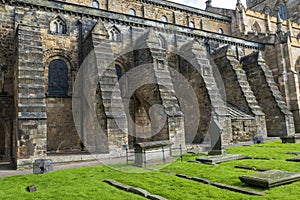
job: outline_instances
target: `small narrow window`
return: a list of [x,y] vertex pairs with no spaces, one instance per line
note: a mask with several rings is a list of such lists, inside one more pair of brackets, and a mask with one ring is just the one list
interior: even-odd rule
[[167,17],[166,16],[162,16],[162,22],[168,22]]
[[130,9],[129,12],[130,15],[135,16],[136,14],[135,10],[134,9]]
[[190,29],[191,28],[195,28],[195,26],[194,22],[190,21],[189,24]]
[[93,0],[92,5],[93,8],[99,8],[99,2],[95,0]]
[[219,28],[218,32],[219,34],[223,34],[224,33],[222,28]]

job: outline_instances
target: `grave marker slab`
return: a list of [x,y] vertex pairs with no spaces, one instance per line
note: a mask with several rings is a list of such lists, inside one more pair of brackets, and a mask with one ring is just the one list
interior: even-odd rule
[[300,162],[300,157],[296,157],[294,158],[286,159],[286,161],[296,162]]
[[242,182],[247,184],[250,185],[262,188],[268,188],[285,184],[291,183],[300,180],[300,173],[292,172],[277,170],[268,170],[270,171],[261,172],[248,175],[245,175],[238,178],[242,181]]
[[197,158],[196,161],[206,164],[218,164],[224,162],[236,160],[245,159],[246,157],[245,155],[239,154],[228,154],[224,155],[210,156]]

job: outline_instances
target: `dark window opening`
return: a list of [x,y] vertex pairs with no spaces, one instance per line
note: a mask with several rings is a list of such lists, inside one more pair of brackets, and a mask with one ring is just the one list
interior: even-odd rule
[[57,59],[50,62],[52,63],[49,64],[48,87],[48,95],[59,96],[67,96],[68,92],[68,68],[66,64],[63,60]]

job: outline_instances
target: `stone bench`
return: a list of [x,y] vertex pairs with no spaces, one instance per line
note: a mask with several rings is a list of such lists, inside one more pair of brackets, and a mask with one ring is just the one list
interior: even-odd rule
[[138,143],[134,145],[135,149],[135,166],[141,167],[145,167],[150,165],[163,164],[172,160],[172,156],[171,147],[172,143],[170,141],[166,140],[164,141],[146,142],[142,143]]

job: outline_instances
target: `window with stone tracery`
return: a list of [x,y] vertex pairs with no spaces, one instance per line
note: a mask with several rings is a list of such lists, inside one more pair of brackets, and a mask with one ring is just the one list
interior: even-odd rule
[[116,42],[120,42],[122,41],[122,37],[121,33],[116,27],[112,27],[109,31],[109,39],[112,41]]
[[51,33],[56,34],[66,34],[67,32],[66,24],[62,18],[58,17],[56,17],[50,24],[50,29]]

